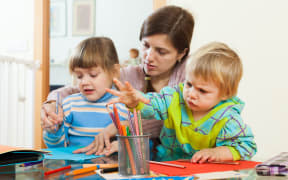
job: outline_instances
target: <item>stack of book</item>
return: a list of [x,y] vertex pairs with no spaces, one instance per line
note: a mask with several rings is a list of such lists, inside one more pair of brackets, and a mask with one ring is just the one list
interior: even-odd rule
[[5,145],[0,145],[0,167],[2,166],[6,166],[23,163],[29,162],[33,162],[42,160],[44,156],[44,153],[47,153],[47,151],[32,149],[23,148],[7,146]]
[[288,152],[283,152],[266,161],[256,166],[256,171],[258,175],[271,176],[288,176]]

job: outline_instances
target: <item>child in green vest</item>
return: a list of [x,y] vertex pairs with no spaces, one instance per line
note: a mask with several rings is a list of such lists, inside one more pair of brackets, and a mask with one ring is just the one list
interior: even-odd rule
[[127,82],[124,84],[114,78],[114,83],[118,86],[119,90],[111,89],[106,90],[112,94],[118,96],[117,98],[112,100],[109,104],[119,102],[123,103],[130,108],[135,108],[141,111],[141,116],[146,119],[152,118],[165,121],[160,136],[161,143],[157,148],[158,151],[156,160],[163,161],[181,159],[191,159],[191,161],[200,163],[216,161],[249,160],[255,154],[257,149],[251,129],[243,122],[240,114],[244,106],[244,102],[236,96],[239,82],[242,76],[242,64],[238,55],[224,43],[213,42],[199,49],[188,61],[186,65],[186,81],[174,87],[166,87],[162,89],[160,93],[150,93],[144,94],[136,90]]

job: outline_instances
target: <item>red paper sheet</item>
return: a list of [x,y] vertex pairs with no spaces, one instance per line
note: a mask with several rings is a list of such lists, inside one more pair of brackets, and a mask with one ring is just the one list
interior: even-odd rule
[[237,170],[254,168],[256,165],[261,163],[262,162],[248,161],[236,161],[240,163],[239,165],[221,164],[211,164],[207,163],[203,164],[198,164],[187,162],[170,161],[166,163],[169,163],[183,165],[187,168],[183,168],[185,169],[179,168],[171,167],[155,164],[150,163],[150,170],[157,173],[164,174],[170,176],[185,176],[197,174],[202,173],[225,171]]

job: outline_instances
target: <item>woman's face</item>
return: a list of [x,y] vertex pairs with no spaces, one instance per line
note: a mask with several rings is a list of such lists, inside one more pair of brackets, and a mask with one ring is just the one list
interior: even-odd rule
[[142,62],[144,65],[144,69],[147,75],[150,75],[151,77],[156,76],[161,76],[165,75],[169,76],[172,69],[178,60],[182,58],[184,55],[184,53],[178,53],[176,49],[172,44],[170,40],[166,34],[158,34],[149,36],[143,38],[141,42],[142,44]]

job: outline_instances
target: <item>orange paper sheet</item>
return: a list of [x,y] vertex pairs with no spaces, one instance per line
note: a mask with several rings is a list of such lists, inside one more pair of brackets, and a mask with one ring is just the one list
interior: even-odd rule
[[150,163],[150,170],[157,173],[164,174],[170,176],[185,176],[197,174],[202,173],[217,172],[226,171],[237,170],[254,168],[256,165],[261,163],[262,162],[248,161],[236,161],[240,163],[239,165],[219,164],[211,164],[207,163],[203,164],[199,164],[187,162],[185,162],[169,161],[168,163],[183,165],[187,168],[181,169],[183,168],[179,168],[164,166]]
[[42,150],[38,150],[30,148],[27,148],[15,147],[4,145],[0,145],[0,154],[3,154],[9,152],[20,151],[24,151],[31,152],[29,151],[34,152],[40,152],[47,153],[47,151]]

